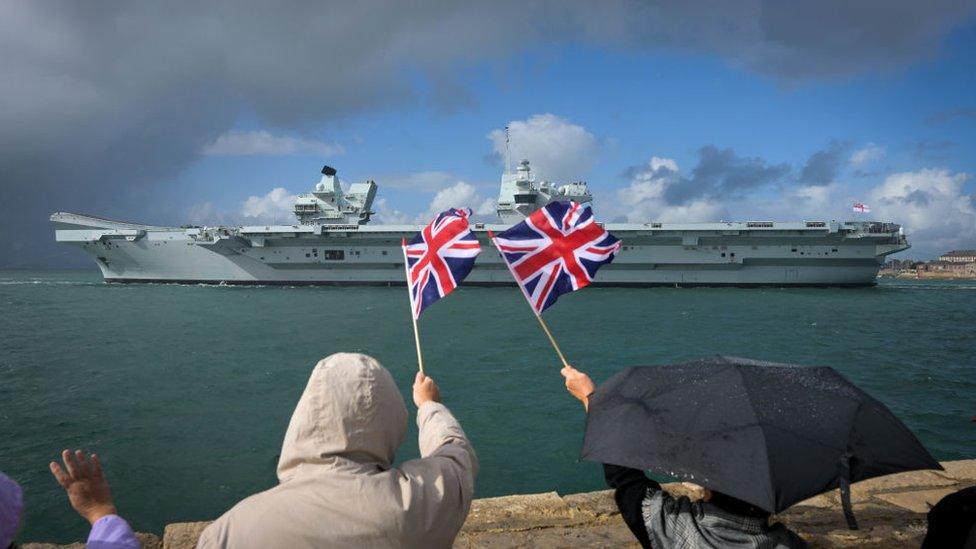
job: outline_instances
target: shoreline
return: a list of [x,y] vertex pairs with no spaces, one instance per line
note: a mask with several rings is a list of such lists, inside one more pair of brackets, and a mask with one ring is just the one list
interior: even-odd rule
[[922,271],[906,270],[902,271],[880,270],[877,278],[920,280],[939,280],[976,281],[976,276],[963,273],[948,271]]
[[[945,495],[976,484],[976,459],[941,462],[945,471],[927,470],[893,474],[852,484],[851,501],[861,529],[853,531],[847,529],[836,489],[801,502],[775,517],[798,533],[813,547],[856,547],[861,548],[918,547],[926,534],[926,511]],[[616,509],[611,490],[563,495],[550,492],[477,499],[473,501],[470,513],[454,545],[460,548],[486,547],[511,548],[528,546],[550,548],[575,546],[604,547],[638,546]],[[161,537],[154,534],[138,534],[145,549],[191,549],[210,521],[168,524]],[[65,545],[25,542],[21,544],[22,549],[82,549],[82,542]],[[668,492],[696,499],[696,494],[681,482],[662,485]]]

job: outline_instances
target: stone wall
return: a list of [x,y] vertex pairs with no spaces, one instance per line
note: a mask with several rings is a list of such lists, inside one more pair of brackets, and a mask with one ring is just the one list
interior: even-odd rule
[[[848,530],[842,514],[837,490],[829,492],[800,503],[776,517],[801,535],[814,547],[844,547],[873,548],[918,547],[926,532],[926,514],[929,508],[946,495],[965,487],[976,485],[976,459],[942,463],[946,471],[919,471],[887,476],[857,483],[852,486],[852,502],[860,527],[856,532]],[[636,542],[617,512],[610,490],[561,496],[554,492],[480,499],[474,501],[468,518],[455,546],[461,548],[488,547],[500,549],[522,547],[637,547]],[[208,522],[169,524],[162,538],[149,534],[140,534],[144,547],[155,549],[191,549]],[[699,497],[687,484],[665,484],[665,489],[674,494]],[[24,549],[84,548],[80,543],[67,546],[40,544],[23,544]]]

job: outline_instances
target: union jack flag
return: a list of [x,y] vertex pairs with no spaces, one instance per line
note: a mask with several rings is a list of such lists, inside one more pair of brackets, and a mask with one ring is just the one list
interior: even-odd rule
[[859,213],[870,213],[870,207],[866,204],[857,202],[853,204],[853,211]]
[[469,208],[456,209],[452,208],[441,213],[416,236],[408,242],[404,238],[402,243],[406,266],[407,280],[412,312],[415,319],[419,317],[423,310],[455,289],[471,271],[476,257],[480,252],[480,246],[469,226],[468,218],[472,214]]
[[600,267],[611,263],[622,242],[602,228],[595,220],[590,207],[572,201],[553,202],[534,212],[521,222],[500,234],[489,234],[536,314],[540,314],[555,302],[560,295],[589,286]]

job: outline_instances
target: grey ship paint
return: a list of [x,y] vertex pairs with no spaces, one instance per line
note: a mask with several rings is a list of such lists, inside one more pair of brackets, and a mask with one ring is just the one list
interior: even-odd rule
[[[401,237],[411,237],[421,229],[416,225],[370,225],[371,206],[378,186],[372,181],[353,185],[344,193],[334,170],[326,165],[321,180],[311,193],[300,196],[294,205],[297,224],[229,227],[162,227],[120,222],[72,213],[53,213],[56,241],[76,246],[92,256],[106,281],[272,284],[330,284],[389,285],[404,284]],[[801,221],[795,222],[749,221],[709,223],[610,223],[603,225],[624,243],[614,262],[600,271],[596,284],[620,286],[667,285],[823,285],[850,286],[874,284],[884,257],[910,247],[898,224],[874,222]],[[551,200],[592,201],[584,182],[558,186],[533,180],[528,161],[521,162],[516,171],[503,173],[497,211],[502,223],[473,225],[484,249],[466,283],[490,285],[514,284],[498,253],[490,249],[487,230],[502,231]]]

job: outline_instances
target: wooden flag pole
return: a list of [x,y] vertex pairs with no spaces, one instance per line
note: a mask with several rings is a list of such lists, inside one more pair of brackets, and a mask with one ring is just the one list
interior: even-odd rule
[[569,367],[569,365],[546,323],[540,314],[536,312],[532,305],[530,296],[525,291],[521,284],[518,283],[518,279],[507,259],[498,246],[493,232],[489,230],[489,239],[498,251],[511,274],[515,280],[527,303],[529,305],[548,339],[552,345],[561,362],[564,367]]
[[566,360],[561,350],[544,320],[540,314],[535,314],[536,317],[558,356],[564,367],[570,367]]
[[415,305],[410,281],[409,268],[409,263],[407,259],[406,248],[406,239],[402,238],[402,249],[404,260],[406,280],[406,285],[408,292],[408,297],[410,305],[410,315],[411,315],[417,355],[419,371],[424,374],[423,360],[419,336],[417,317],[414,313]]
[[416,350],[417,354],[419,371],[424,374],[424,368],[419,336],[417,321],[416,317],[413,317],[412,312],[411,314],[413,322],[413,329],[415,337]]

